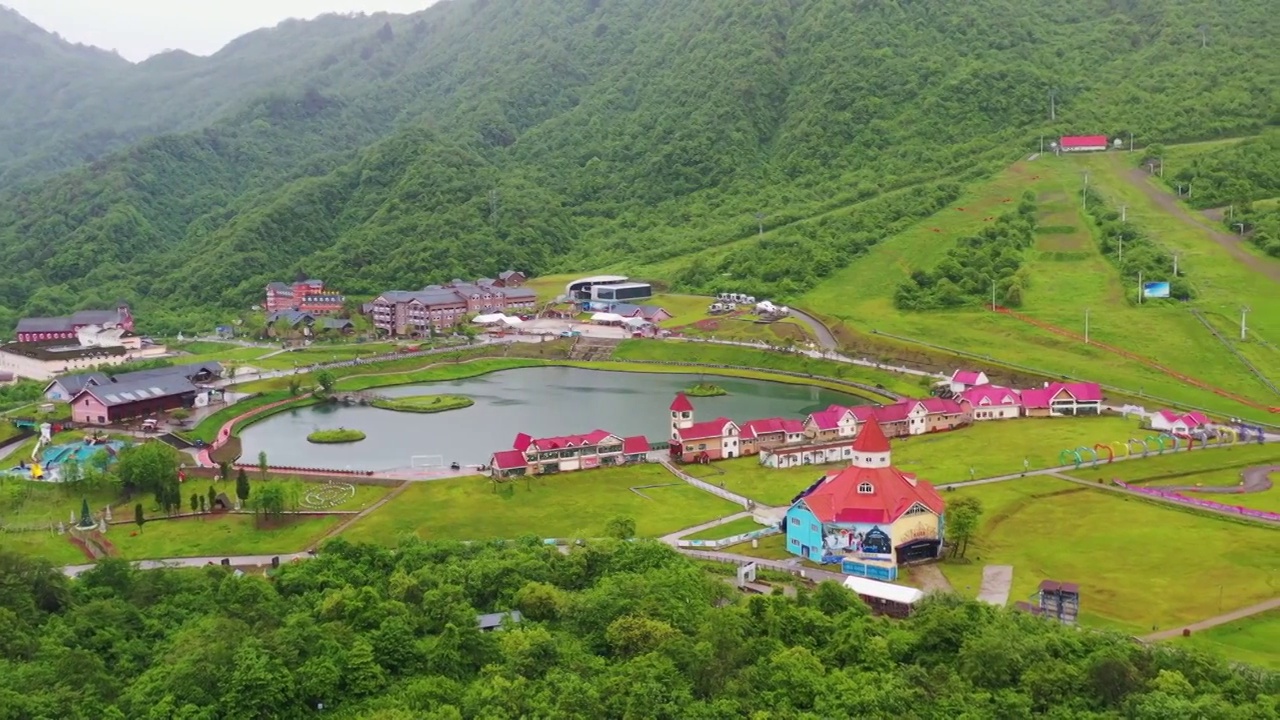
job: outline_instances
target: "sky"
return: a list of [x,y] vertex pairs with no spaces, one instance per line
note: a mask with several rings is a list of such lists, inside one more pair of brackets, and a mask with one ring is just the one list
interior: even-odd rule
[[273,26],[288,18],[311,18],[327,12],[415,12],[431,4],[436,0],[0,0],[46,30],[59,33],[66,40],[116,51],[123,57],[136,62],[167,49],[182,49],[198,55],[211,55],[234,38],[256,29]]

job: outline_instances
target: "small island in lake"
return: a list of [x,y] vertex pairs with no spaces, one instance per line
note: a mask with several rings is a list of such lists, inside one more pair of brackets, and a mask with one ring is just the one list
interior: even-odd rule
[[710,397],[726,395],[729,393],[720,386],[713,384],[700,382],[685,390],[686,395],[692,397]]
[[441,394],[443,395],[420,395],[390,398],[379,398],[372,401],[372,407],[402,412],[423,413],[435,413],[464,408],[473,405],[475,401],[465,396]]
[[366,439],[365,433],[358,430],[342,428],[337,429],[317,430],[311,433],[307,436],[307,440],[312,443],[325,444],[352,443]]

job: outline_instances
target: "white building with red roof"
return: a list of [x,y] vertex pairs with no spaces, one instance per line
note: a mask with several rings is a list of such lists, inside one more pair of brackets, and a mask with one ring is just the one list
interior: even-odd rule
[[1058,383],[1045,383],[1044,388],[1026,389],[1020,392],[1024,415],[1028,417],[1054,417],[1088,415],[1100,415],[1103,397],[1100,386],[1095,383]]
[[598,429],[586,434],[543,438],[535,438],[523,433],[517,435],[512,449],[495,452],[490,460],[490,475],[496,479],[532,475],[541,475],[646,461],[650,445],[644,436],[624,437]]
[[950,378],[950,383],[949,387],[953,394],[958,394],[970,388],[983,385],[987,385],[990,381],[984,372],[971,370],[957,369]]
[[943,539],[945,503],[935,489],[928,483],[892,467],[890,442],[877,422],[871,421],[862,426],[851,447],[853,456],[850,467],[829,473],[796,500],[786,514],[787,550],[813,562],[841,565],[841,572],[889,581],[896,580],[900,565],[936,559],[940,555]]
[[966,413],[976,422],[1005,419],[1016,419],[1022,415],[1022,401],[1018,391],[1010,388],[989,384],[984,384],[966,389],[958,395],[957,400]]
[[1150,422],[1152,429],[1174,435],[1189,435],[1192,431],[1205,429],[1210,422],[1204,414],[1197,412],[1180,413],[1166,409],[1157,412],[1151,417]]

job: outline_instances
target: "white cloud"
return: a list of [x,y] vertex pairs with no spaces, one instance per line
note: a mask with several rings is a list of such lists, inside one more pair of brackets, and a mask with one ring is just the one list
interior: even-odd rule
[[211,54],[236,37],[259,28],[272,26],[288,18],[311,18],[327,12],[416,12],[436,1],[428,0],[0,0],[43,28],[58,33],[67,40],[117,51],[130,60],[139,61],[165,49],[181,49],[200,55]]

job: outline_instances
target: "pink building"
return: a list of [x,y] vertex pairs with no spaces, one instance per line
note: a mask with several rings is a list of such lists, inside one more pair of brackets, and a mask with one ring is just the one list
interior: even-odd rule
[[120,302],[115,310],[90,310],[80,311],[67,317],[26,318],[19,320],[16,330],[16,337],[19,342],[38,342],[50,340],[76,340],[80,329],[94,324],[103,328],[118,327],[130,332],[134,331],[134,322],[128,304]]

